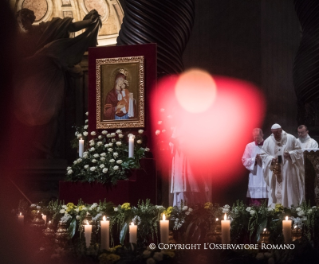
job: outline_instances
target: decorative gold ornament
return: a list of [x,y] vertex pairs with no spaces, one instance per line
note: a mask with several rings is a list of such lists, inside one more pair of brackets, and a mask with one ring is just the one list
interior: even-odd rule
[[60,221],[58,225],[57,232],[56,230],[55,237],[55,242],[59,244],[66,244],[67,242],[70,238],[69,234],[68,229],[67,223]]
[[270,232],[265,228],[263,228],[265,229],[261,232],[259,241],[258,242],[260,245],[261,243],[268,244],[269,242]]
[[31,227],[43,227],[45,226],[45,222],[42,217],[42,214],[38,211],[35,216],[31,222]]

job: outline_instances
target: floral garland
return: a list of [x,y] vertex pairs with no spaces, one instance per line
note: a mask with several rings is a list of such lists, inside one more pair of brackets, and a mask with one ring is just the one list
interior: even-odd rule
[[109,133],[105,130],[99,132],[94,131],[90,132],[91,140],[88,141],[89,134],[87,130],[88,128],[88,119],[86,119],[84,126],[78,128],[75,134],[76,138],[71,143],[74,148],[78,148],[79,139],[84,139],[86,143],[86,150],[83,154],[83,157],[75,160],[72,166],[67,167],[66,180],[67,181],[95,182],[116,184],[117,181],[127,179],[127,172],[131,169],[139,168],[139,160],[145,156],[145,152],[149,151],[149,148],[143,146],[143,140],[142,136],[144,132],[142,129],[138,130],[138,135],[135,135],[134,148],[134,158],[128,158],[128,147],[127,138],[134,134],[130,133],[124,133],[119,129],[114,133]]

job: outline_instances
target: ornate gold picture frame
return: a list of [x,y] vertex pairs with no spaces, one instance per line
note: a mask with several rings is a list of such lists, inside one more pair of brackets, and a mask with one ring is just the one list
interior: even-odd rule
[[132,56],[130,57],[100,58],[95,60],[96,64],[96,129],[102,129],[133,128],[145,126],[145,103],[144,80],[144,56]]

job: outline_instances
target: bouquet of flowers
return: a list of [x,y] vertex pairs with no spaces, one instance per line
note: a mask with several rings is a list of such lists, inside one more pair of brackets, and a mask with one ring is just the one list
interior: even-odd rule
[[[91,140],[86,140],[86,150],[83,154],[83,157],[75,160],[72,166],[67,167],[66,180],[69,181],[96,182],[117,184],[115,183],[119,180],[127,179],[127,171],[134,168],[139,168],[139,161],[149,149],[143,146],[142,134],[145,132],[142,129],[138,130],[138,135],[134,135],[130,133],[124,133],[119,129],[114,133],[110,133],[105,130],[98,132],[92,131],[90,134]],[[77,147],[80,139],[88,139],[89,134],[87,131],[88,127],[86,119],[84,127],[77,128],[76,137],[73,141],[73,147]],[[128,158],[128,137],[135,136],[134,145],[134,158]]]

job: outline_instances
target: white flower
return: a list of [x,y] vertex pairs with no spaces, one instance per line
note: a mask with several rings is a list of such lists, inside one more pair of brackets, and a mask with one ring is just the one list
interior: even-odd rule
[[105,157],[101,157],[100,159],[101,161],[105,161]]
[[73,169],[72,171],[71,169],[67,171],[67,174],[70,175],[73,173]]
[[88,125],[85,125],[84,128],[86,131],[88,129]]
[[79,208],[77,208],[75,209],[73,210],[78,213],[79,212]]
[[107,134],[107,138],[108,138],[112,137],[111,134]]
[[142,140],[137,140],[137,144],[141,144],[142,142]]
[[92,147],[96,144],[93,142],[91,142],[89,143],[90,147]]
[[118,136],[119,138],[123,138],[125,136],[123,134],[119,134]]
[[88,158],[88,153],[86,152],[83,153],[83,158],[86,159],[84,158]]
[[82,134],[78,133],[80,134],[77,134],[77,138],[80,139],[78,138],[82,138]]
[[102,132],[103,135],[106,135],[107,133],[106,129],[105,131],[104,129]]
[[86,131],[84,132],[83,133],[84,136],[88,136],[88,132]]
[[223,206],[225,207],[224,208],[230,209],[229,208],[231,207],[227,204]]
[[77,164],[79,162],[76,160],[72,162],[74,163],[72,164]]
[[104,168],[103,171],[103,173],[107,173],[108,169],[109,168]]
[[255,210],[251,210],[250,213],[252,215],[253,215],[257,212]]
[[95,171],[96,169],[96,167],[92,167],[91,166],[90,171]]
[[97,135],[96,134],[95,130],[94,132],[93,130],[90,134],[93,136]]
[[118,157],[118,153],[117,152],[113,152],[113,157],[116,158]]
[[100,217],[101,219],[103,215],[101,214],[103,213],[99,213],[94,217],[91,219],[94,221],[96,221],[100,219]]
[[87,120],[86,118],[85,123],[88,123],[88,119]]
[[31,203],[30,208],[36,207],[36,204],[32,204]]
[[114,159],[110,159],[109,161],[110,163],[114,163],[116,161]]
[[80,220],[80,216],[78,214],[76,217],[77,220]]
[[162,121],[158,121],[158,124],[161,125],[162,123]]
[[116,163],[118,164],[122,164],[122,160],[117,160]]
[[312,209],[317,209],[317,207],[316,206],[312,206]]
[[191,208],[189,208],[188,211],[191,212],[194,210]]
[[102,136],[100,135],[99,134],[98,139],[102,139]]
[[107,148],[110,146],[107,144],[105,144],[104,147]]
[[109,143],[109,146],[112,147],[113,145],[113,143]]
[[114,166],[113,168],[114,170],[118,170],[120,168],[118,166]]
[[166,109],[162,108],[161,107],[160,112],[164,112],[165,110]]
[[309,214],[313,213],[312,212],[312,209],[310,209],[306,212]]
[[136,225],[140,225],[141,223],[141,218],[140,217],[136,215],[132,220],[132,222]]
[[155,264],[156,263],[154,259],[152,258],[148,258],[146,262],[146,264]]
[[72,219],[72,216],[66,213],[60,220],[61,222],[66,223],[71,217]]
[[100,154],[101,157],[105,157],[106,155],[106,153],[104,152]]
[[86,112],[85,115],[88,116],[89,112]]
[[146,150],[147,152],[151,150],[149,148],[145,148],[145,152]]
[[114,150],[112,148],[108,148],[108,151],[111,152]]
[[41,206],[36,206],[36,209],[39,210],[41,209]]
[[94,140],[92,138],[89,142],[90,144],[94,144]]
[[69,165],[66,169],[66,170],[70,170],[71,168]]
[[229,213],[230,210],[227,208],[222,208],[222,213]]
[[183,206],[182,211],[186,211],[188,208],[188,206]]
[[165,209],[165,207],[161,205],[155,205],[156,209],[161,210]]
[[159,252],[155,252],[153,256],[154,259],[159,262],[163,260],[163,253]]
[[96,163],[98,161],[96,159],[92,159],[92,163]]
[[138,132],[139,134],[143,134],[145,132],[143,131],[145,130],[142,129],[138,130]]
[[118,129],[117,131],[116,129],[116,134],[122,134],[122,130]]
[[89,168],[89,165],[85,165],[84,168],[87,169]]
[[95,151],[95,149],[93,146],[92,149],[91,147],[89,151],[92,151],[90,152]]
[[156,130],[155,133],[157,135],[158,135],[162,132],[160,130]]
[[299,216],[304,216],[304,214],[305,214],[303,210],[301,210],[296,214]]
[[61,214],[65,213],[65,211],[66,210],[62,209],[60,211]]
[[75,133],[75,135],[76,137],[79,133],[77,130]]
[[144,258],[146,258],[150,257],[151,253],[152,252],[148,250],[144,250],[142,254]]
[[297,207],[296,210],[298,212],[302,210],[300,207]]
[[97,158],[99,157],[99,153],[98,155],[97,153],[93,155],[96,159]]
[[103,164],[102,164],[98,167],[103,168],[106,166]]
[[268,207],[268,211],[274,211],[275,209],[271,207]]
[[115,137],[117,135],[115,133],[111,133],[111,137]]
[[97,203],[93,203],[90,208],[90,210],[92,210],[96,208],[98,206]]
[[252,211],[251,210],[251,207],[247,207],[246,210],[248,212]]
[[114,207],[114,211],[118,211],[118,208],[116,207]]
[[78,163],[82,162],[82,158],[80,158],[78,159],[77,160]]
[[67,206],[66,205],[62,205],[63,210],[64,209],[67,209]]
[[117,141],[116,144],[118,146],[122,145],[123,144],[119,141]]

